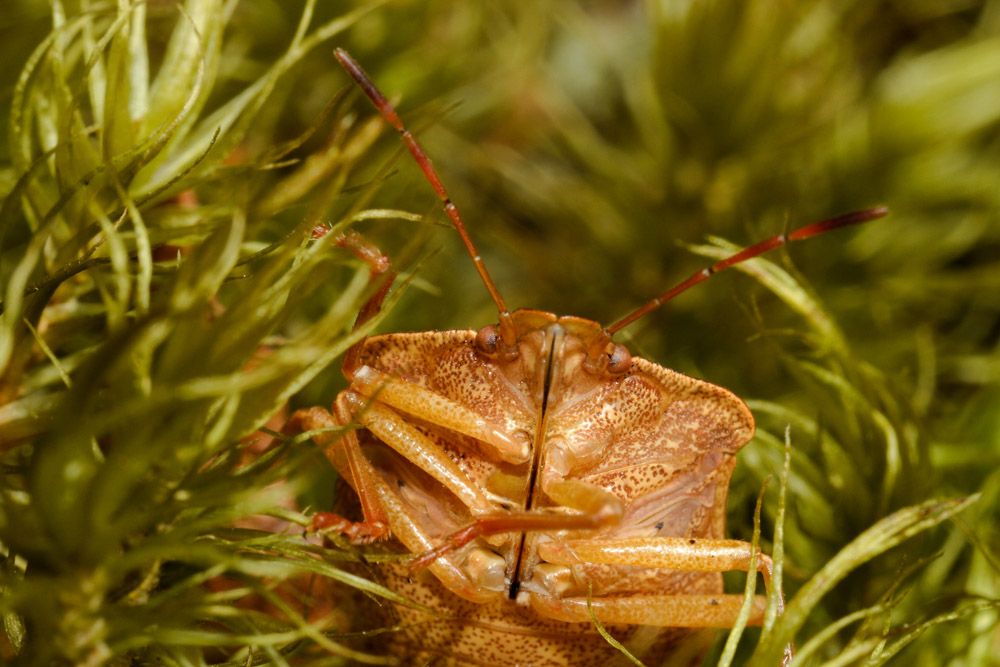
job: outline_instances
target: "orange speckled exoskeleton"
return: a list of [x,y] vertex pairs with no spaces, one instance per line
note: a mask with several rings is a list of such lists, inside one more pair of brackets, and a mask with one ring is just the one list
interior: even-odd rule
[[[745,596],[723,593],[721,572],[749,568],[753,549],[747,542],[724,538],[725,503],[736,454],[753,436],[755,423],[745,403],[728,391],[633,356],[612,338],[616,332],[711,274],[784,244],[885,215],[880,207],[829,219],[765,240],[701,271],[609,327],[584,319],[531,310],[509,312],[428,158],[376,86],[345,51],[336,50],[338,60],[402,138],[442,202],[498,309],[499,322],[481,329],[376,335],[356,343],[345,355],[342,369],[351,386],[338,395],[331,411],[316,407],[294,413],[286,431],[332,428],[355,422],[360,426],[335,439],[317,437],[331,462],[357,495],[363,516],[359,522],[326,512],[315,515],[313,528],[340,532],[358,544],[388,538],[415,556],[415,565],[386,566],[380,573],[386,585],[416,602],[449,615],[446,619],[394,604],[394,623],[405,629],[379,637],[388,651],[415,664],[546,665],[607,665],[624,657],[596,631],[588,609],[636,655],[654,661],[671,652],[697,662],[703,649],[691,646],[689,628],[733,626]],[[369,264],[380,287],[358,315],[358,326],[376,315],[393,279],[387,258],[355,234],[337,240]],[[756,595],[749,622],[761,623],[767,600]],[[771,559],[758,553],[758,568],[770,586]]]

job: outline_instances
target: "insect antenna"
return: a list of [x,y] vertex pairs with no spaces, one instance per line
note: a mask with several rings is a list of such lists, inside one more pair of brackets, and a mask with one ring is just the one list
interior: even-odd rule
[[468,232],[459,212],[443,185],[430,160],[416,139],[403,124],[394,108],[356,61],[343,49],[337,48],[334,54],[343,67],[361,88],[382,115],[401,135],[406,146],[428,181],[434,189],[442,203],[445,211],[459,234],[479,274],[498,309],[500,338],[505,346],[512,348],[516,342],[516,329],[509,311],[500,293],[488,272],[483,261]]
[[844,227],[862,223],[885,216],[889,209],[883,205],[826,219],[805,226],[788,233],[779,234],[768,238],[698,271],[682,282],[661,294],[636,310],[608,327],[604,332],[608,337],[637,320],[688,289],[706,280],[714,274],[789,243],[802,240]]

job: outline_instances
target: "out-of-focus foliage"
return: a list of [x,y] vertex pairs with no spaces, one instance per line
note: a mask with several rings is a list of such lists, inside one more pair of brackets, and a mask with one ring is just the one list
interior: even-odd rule
[[[359,660],[304,619],[234,611],[227,601],[310,570],[309,546],[291,538],[224,532],[236,517],[264,513],[305,521],[254,490],[280,478],[301,496],[315,479],[298,474],[312,448],[283,446],[249,469],[237,467],[238,444],[292,396],[294,405],[328,404],[340,380],[333,360],[347,346],[353,307],[362,299],[367,271],[343,253],[306,239],[313,225],[351,220],[405,270],[436,245],[444,246],[378,327],[380,331],[479,327],[497,317],[456,237],[365,208],[400,209],[442,219],[435,196],[408,158],[384,167],[401,146],[356,93],[337,97],[348,81],[329,53],[334,45],[348,49],[398,105],[440,170],[508,303],[611,322],[693,272],[730,243],[741,245],[832,214],[887,203],[891,217],[794,246],[690,291],[618,336],[635,352],[668,367],[727,386],[748,401],[758,419],[759,436],[741,455],[730,497],[730,534],[749,539],[753,503],[765,476],[780,473],[787,425],[792,445],[782,563],[790,610],[759,646],[748,629],[734,661],[769,665],[782,634],[794,631],[804,664],[986,665],[999,653],[997,549],[1000,465],[1000,3],[993,1],[592,0],[309,3],[255,0],[124,3],[11,0],[0,19],[3,109],[0,233],[2,403],[0,431],[6,444],[0,539],[7,551],[2,608],[7,640],[25,664],[58,659],[96,664],[122,655],[197,664],[222,657],[199,646],[239,644],[274,653],[314,642],[344,660]],[[224,571],[244,588],[211,593],[200,582]],[[763,505],[766,552],[778,506],[773,483]],[[934,500],[982,495],[952,521],[935,524],[965,505]]]
[[[168,3],[53,5],[48,28],[38,30],[33,50],[4,54],[24,67],[10,70],[0,233],[2,237],[3,314],[0,319],[0,445],[3,456],[0,525],[3,638],[0,655],[18,665],[96,665],[122,659],[169,664],[202,664],[250,652],[276,662],[301,644],[322,645],[324,653],[363,662],[385,662],[322,636],[309,619],[340,611],[294,603],[293,593],[311,577],[332,577],[381,596],[392,593],[336,569],[337,551],[317,549],[301,538],[297,524],[308,524],[295,502],[323,455],[303,442],[268,444],[256,430],[275,416],[280,427],[287,399],[346,350],[354,315],[368,288],[368,271],[314,231],[372,217],[391,218],[393,212],[364,209],[369,189],[345,193],[344,185],[382,128],[380,122],[347,114],[333,93],[309,105],[295,92],[309,76],[307,61],[366,13],[367,7],[320,19],[309,4],[297,15],[273,11],[270,45],[250,36],[263,14],[239,3],[197,0],[178,6]],[[3,16],[31,33],[38,8],[25,4]]]

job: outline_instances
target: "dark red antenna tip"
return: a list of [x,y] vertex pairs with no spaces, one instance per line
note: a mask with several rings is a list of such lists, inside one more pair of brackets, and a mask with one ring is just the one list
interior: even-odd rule
[[844,227],[870,221],[885,216],[889,211],[885,205],[845,214],[816,222],[805,226],[788,233],[776,235],[757,243],[697,272],[676,286],[661,294],[632,313],[611,325],[605,331],[611,335],[644,316],[691,287],[706,280],[712,275],[739,263],[749,260],[788,243],[802,240]]
[[506,305],[499,291],[495,285],[470,237],[457,208],[451,200],[429,158],[412,134],[405,128],[396,111],[360,66],[345,50],[338,48],[333,51],[338,61],[364,92],[384,118],[400,133],[405,144],[426,178],[434,189],[442,203],[445,211],[459,234],[475,266],[498,309],[500,338],[508,348],[516,344],[516,329]]

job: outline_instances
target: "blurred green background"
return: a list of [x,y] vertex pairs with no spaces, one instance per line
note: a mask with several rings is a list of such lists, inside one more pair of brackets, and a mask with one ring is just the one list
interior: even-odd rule
[[[240,2],[149,2],[124,57],[100,37],[124,34],[130,3],[7,1],[0,22],[0,125],[0,193],[5,195],[0,266],[7,306],[3,331],[14,352],[4,363],[8,473],[4,533],[12,587],[25,566],[14,555],[34,555],[62,572],[68,548],[36,543],[22,553],[10,543],[15,503],[36,503],[46,477],[32,451],[63,451],[107,436],[99,411],[114,408],[61,388],[50,359],[70,359],[69,373],[109,354],[102,341],[127,339],[143,311],[142,291],[151,295],[157,326],[175,327],[177,301],[158,314],[156,294],[174,289],[170,272],[143,273],[112,261],[109,278],[11,311],[9,291],[45,210],[65,196],[67,212],[25,284],[35,285],[83,255],[96,206],[110,217],[122,195],[111,185],[91,186],[85,168],[53,147],[97,135],[144,219],[152,247],[198,247],[232,215],[245,219],[238,255],[272,252],[274,276],[289,268],[299,287],[280,315],[264,317],[245,304],[268,295],[264,271],[252,262],[223,265],[217,285],[197,298],[217,296],[243,346],[203,375],[229,376],[244,399],[210,446],[196,451],[174,471],[179,480],[259,425],[290,396],[293,407],[329,403],[343,382],[332,354],[309,356],[323,344],[315,324],[326,321],[329,349],[343,348],[365,270],[349,257],[308,251],[321,270],[306,271],[294,243],[315,223],[340,223],[364,208],[408,211],[426,220],[362,220],[351,225],[390,255],[411,281],[376,329],[380,332],[480,327],[496,320],[495,310],[432,192],[392,131],[386,131],[332,57],[333,47],[347,48],[396,105],[431,157],[509,305],[612,322],[707,263],[708,238],[744,245],[824,217],[879,204],[890,206],[890,217],[773,252],[772,263],[726,272],[680,297],[619,335],[635,355],[732,389],[754,408],[761,435],[742,453],[730,497],[730,534],[750,538],[753,501],[767,475],[780,473],[785,425],[791,424],[792,464],[786,532],[786,587],[791,595],[846,544],[889,512],[930,499],[984,494],[969,511],[856,570],[803,619],[800,644],[841,616],[874,605],[900,576],[895,615],[838,630],[807,664],[1000,665],[996,610],[957,612],[980,599],[997,600],[1000,423],[1000,2],[965,0],[536,1]],[[154,81],[178,32],[190,24],[201,29],[187,47],[205,63],[193,113],[156,157],[126,147],[164,126],[154,115],[178,113],[199,75],[194,64],[153,85],[145,105],[134,103],[142,52]],[[99,385],[156,388],[181,402],[199,370],[187,365],[183,379],[133,365]],[[193,327],[172,351],[159,338],[144,349],[151,359],[193,360],[220,340],[218,329]],[[67,303],[82,303],[45,355],[21,320],[37,323]],[[101,60],[109,73],[126,60],[129,83],[99,111],[90,58]],[[242,370],[260,344],[291,352],[267,381],[242,383]],[[49,47],[65,54],[27,78],[20,70],[54,27],[63,26]],[[109,122],[127,116],[134,133],[116,141],[132,166],[111,160]],[[324,34],[290,56],[298,25],[307,9]],[[764,546],[770,552],[778,484],[765,497]],[[916,641],[894,658],[876,640],[882,635]],[[145,252],[140,235],[123,234],[121,248],[136,262]],[[124,626],[105,659],[135,651]],[[230,116],[211,116],[253,89],[258,96]],[[961,617],[922,633],[913,625],[951,612]],[[41,509],[37,521],[59,535],[58,511]],[[64,424],[84,410],[98,411],[77,433]],[[23,616],[32,603],[14,595],[3,609]],[[193,188],[197,206],[184,210],[173,197]],[[133,471],[137,485],[156,469],[151,460]],[[115,275],[135,287],[112,299]],[[904,577],[898,574],[932,553],[939,557]],[[207,424],[218,417],[215,403],[197,413]],[[174,451],[177,436],[159,432],[164,451]],[[192,416],[179,407],[170,424]],[[34,121],[16,124],[30,106]]]

